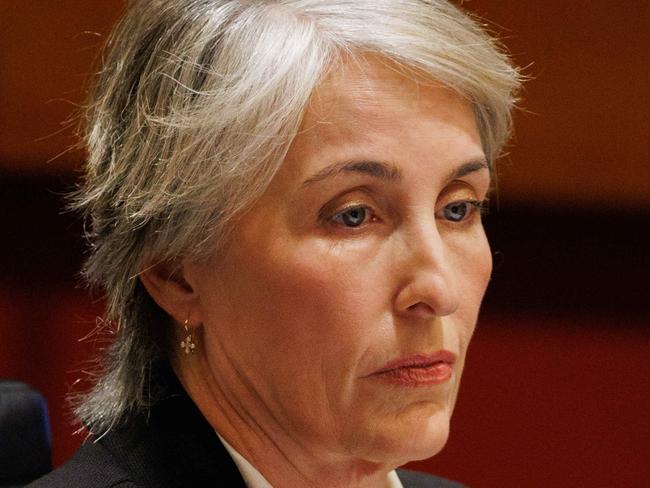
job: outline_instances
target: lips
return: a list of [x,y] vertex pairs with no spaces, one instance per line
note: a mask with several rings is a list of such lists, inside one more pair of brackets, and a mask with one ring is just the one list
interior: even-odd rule
[[384,367],[369,375],[394,384],[405,386],[428,386],[437,385],[446,382],[451,376],[453,372],[453,366],[456,360],[456,356],[452,353],[444,349],[433,354],[417,354],[396,359],[388,362]]

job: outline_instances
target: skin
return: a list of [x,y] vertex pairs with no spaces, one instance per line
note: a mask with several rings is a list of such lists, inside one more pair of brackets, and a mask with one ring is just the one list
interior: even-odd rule
[[[238,221],[229,244],[201,263],[184,263],[181,279],[162,278],[152,269],[141,279],[156,301],[179,322],[179,342],[183,337],[182,322],[189,317],[199,345],[191,356],[178,352],[172,363],[186,389],[213,427],[275,486],[385,486],[387,473],[407,461],[431,457],[445,446],[467,349],[491,271],[491,255],[478,210],[469,202],[484,201],[491,183],[471,106],[449,89],[401,73],[388,63],[370,57],[363,63],[348,63],[325,79],[313,94],[300,131],[280,169],[263,197]],[[415,354],[430,354],[443,349],[457,355],[450,380],[434,386],[395,385],[376,373],[390,361]],[[357,168],[323,176],[324,167],[347,161],[383,162],[399,179]],[[459,207],[467,211],[460,221],[455,221]],[[464,167],[467,174],[453,174]]]

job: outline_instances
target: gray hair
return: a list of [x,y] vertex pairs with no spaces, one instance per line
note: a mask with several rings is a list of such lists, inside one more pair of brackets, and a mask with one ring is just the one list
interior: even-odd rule
[[105,352],[94,388],[76,398],[76,414],[93,432],[102,432],[151,405],[158,393],[150,383],[151,365],[169,356],[169,317],[152,301],[137,276],[150,263],[184,258],[199,259],[208,251],[208,242],[223,242],[235,219],[263,193],[283,160],[296,133],[314,87],[347,56],[379,55],[405,68],[422,73],[458,92],[472,104],[488,160],[493,163],[510,135],[512,110],[521,78],[500,45],[476,21],[445,0],[133,0],[108,41],[102,68],[88,105],[85,138],[88,155],[86,176],[73,198],[73,207],[85,213],[90,252],[83,274],[90,284],[101,287],[106,293],[106,322],[114,328],[115,338]]

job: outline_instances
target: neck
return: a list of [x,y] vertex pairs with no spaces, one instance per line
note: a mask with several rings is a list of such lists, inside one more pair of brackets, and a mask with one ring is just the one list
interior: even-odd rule
[[[242,394],[234,396],[229,385],[217,381],[205,359],[200,355],[194,355],[188,358],[177,358],[173,362],[173,368],[184,388],[212,427],[239,453],[255,467],[275,488],[290,487],[331,487],[382,488],[386,486],[388,473],[395,467],[355,458],[344,453],[322,448],[286,429],[270,412],[262,400],[249,388],[237,388]],[[240,381],[240,375],[233,369],[226,377]]]

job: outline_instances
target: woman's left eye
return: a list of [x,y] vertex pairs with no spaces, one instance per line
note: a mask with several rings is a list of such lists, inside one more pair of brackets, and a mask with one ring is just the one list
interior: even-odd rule
[[335,215],[332,219],[335,222],[349,228],[359,227],[369,219],[371,215],[371,211],[368,207],[360,206],[356,206],[344,210]]
[[464,201],[458,201],[450,203],[443,208],[443,217],[447,220],[453,222],[460,222],[471,216],[473,212],[479,210],[480,212],[483,208],[483,203],[476,200],[466,200]]

